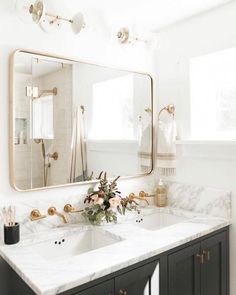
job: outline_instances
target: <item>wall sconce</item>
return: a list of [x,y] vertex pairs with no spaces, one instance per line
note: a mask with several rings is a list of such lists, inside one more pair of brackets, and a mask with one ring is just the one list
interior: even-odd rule
[[37,24],[46,32],[53,32],[57,30],[61,27],[61,22],[66,22],[70,24],[73,32],[77,34],[85,27],[85,23],[83,13],[79,12],[71,19],[60,16],[55,14],[49,13],[46,10],[45,4],[43,0],[36,0],[35,2],[28,0],[17,0],[16,7],[19,18],[25,22],[29,22]]
[[124,27],[122,27],[122,29],[121,27],[117,33],[117,38],[120,44],[134,44],[136,42],[140,42],[147,43],[147,40],[143,40],[136,37],[131,37],[130,30],[128,28]]

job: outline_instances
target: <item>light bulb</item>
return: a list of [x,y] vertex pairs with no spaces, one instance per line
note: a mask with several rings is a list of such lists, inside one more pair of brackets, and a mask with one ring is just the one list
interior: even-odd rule
[[16,12],[20,20],[24,22],[25,23],[29,24],[33,24],[34,22],[30,13],[30,10],[31,6],[35,3],[31,0],[17,0],[15,6]]

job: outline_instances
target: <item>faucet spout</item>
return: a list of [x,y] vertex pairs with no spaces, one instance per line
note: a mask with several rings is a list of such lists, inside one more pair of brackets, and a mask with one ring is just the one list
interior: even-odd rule
[[133,193],[130,193],[129,195],[129,199],[132,200],[136,199],[139,200],[143,201],[147,203],[148,206],[149,204],[149,203],[147,199],[145,198],[147,198],[147,194],[144,195],[142,190],[139,194],[139,196],[137,196]]
[[59,212],[57,210],[55,207],[50,207],[48,210],[48,214],[52,216],[55,215],[56,215],[61,218],[62,218],[63,221],[66,225],[68,222],[68,221],[66,217],[66,216]]

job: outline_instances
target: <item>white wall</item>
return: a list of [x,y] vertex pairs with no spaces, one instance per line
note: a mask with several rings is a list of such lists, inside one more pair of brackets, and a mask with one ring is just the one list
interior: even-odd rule
[[[69,188],[52,189],[43,191],[23,193],[18,192],[11,188],[9,182],[8,137],[9,133],[8,126],[9,78],[8,80],[9,68],[9,57],[13,51],[19,48],[25,48],[64,56],[106,65],[112,65],[125,68],[152,73],[152,55],[144,48],[137,48],[133,46],[121,46],[112,43],[105,39],[100,38],[100,35],[85,32],[80,35],[74,35],[66,24],[58,33],[52,34],[46,34],[35,25],[27,25],[21,22],[17,17],[14,10],[14,1],[2,0],[0,3],[0,70],[1,74],[0,85],[0,152],[1,156],[0,175],[0,206],[12,203],[20,205],[30,205],[32,208],[38,205],[45,206],[45,210],[49,205],[56,204],[64,196],[79,196],[87,192],[87,186],[73,186]],[[144,179],[140,178],[136,180],[125,180],[119,184],[120,189],[126,192],[137,191],[142,188],[146,189]],[[72,1],[68,6],[68,1],[64,0],[59,3],[64,8],[63,15],[71,15],[80,10],[80,5],[79,1]],[[51,2],[55,4],[56,1],[47,1],[47,4]],[[46,205],[42,205],[42,199]]]
[[[157,64],[158,74],[157,90],[158,92],[158,104],[164,105],[171,102],[176,103],[176,115],[182,139],[188,138],[190,131],[190,103],[189,80],[189,61],[191,57],[199,56],[220,50],[232,47],[236,47],[236,20],[235,16],[236,6],[236,2],[234,1],[225,6],[204,14],[200,15],[189,20],[169,27],[159,32],[158,37],[159,49],[157,54],[158,58]],[[233,191],[233,225],[231,228],[231,252],[230,256],[231,270],[231,294],[235,295],[236,285],[235,277],[236,273],[236,212],[235,214],[236,204],[235,200],[236,194],[236,148],[235,144],[208,144],[201,145],[190,144],[186,145],[178,145],[177,150],[178,156],[176,181],[207,185],[227,189]],[[199,120],[201,120],[201,114],[199,114]]]

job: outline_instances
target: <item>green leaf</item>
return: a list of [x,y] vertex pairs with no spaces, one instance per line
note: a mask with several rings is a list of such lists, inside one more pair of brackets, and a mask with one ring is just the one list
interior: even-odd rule
[[122,215],[122,211],[120,207],[118,205],[117,207],[117,211],[120,212],[118,213]]
[[123,215],[125,215],[126,207],[124,206],[123,205],[122,210]]

